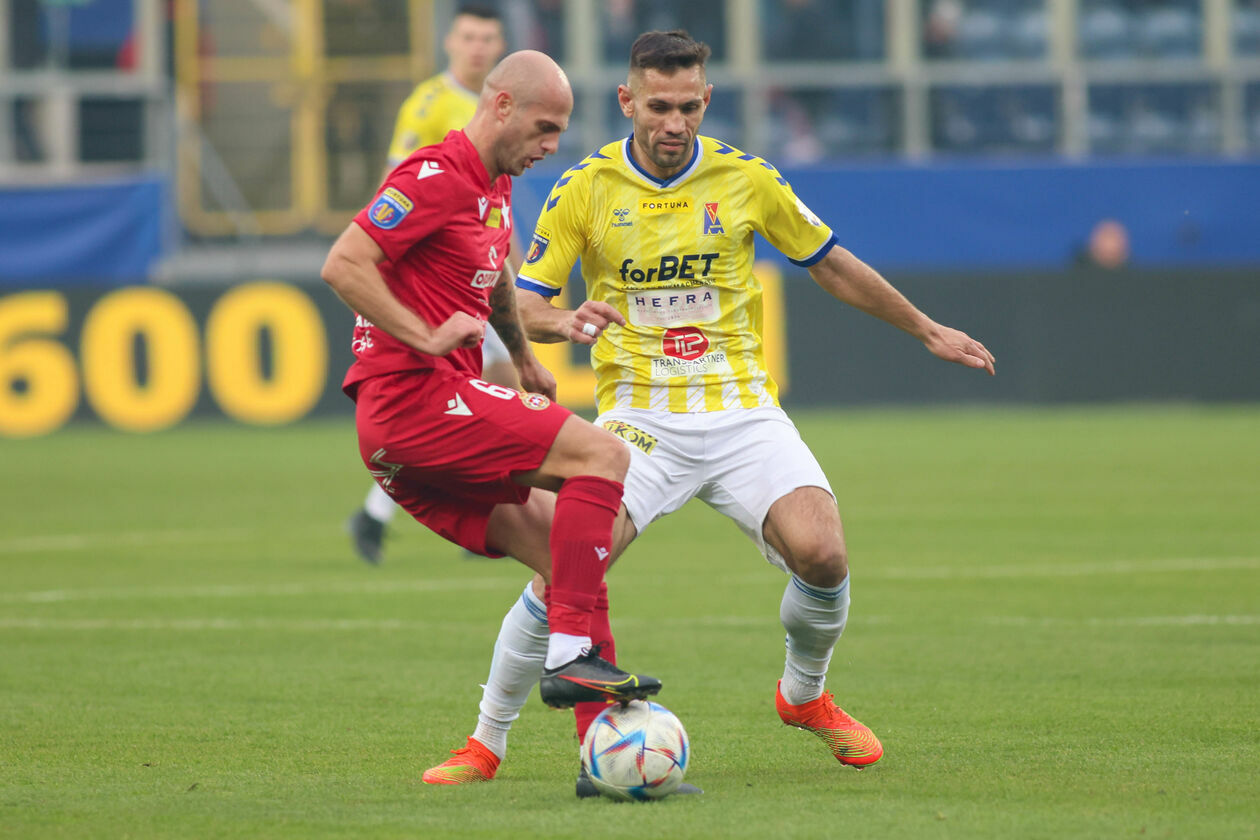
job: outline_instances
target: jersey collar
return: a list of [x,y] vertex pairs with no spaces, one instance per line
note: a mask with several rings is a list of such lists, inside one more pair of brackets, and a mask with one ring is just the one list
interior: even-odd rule
[[633,133],[622,142],[623,158],[630,169],[650,184],[661,189],[676,186],[687,178],[698,168],[702,153],[702,146],[698,136],[694,139],[693,153],[688,163],[678,172],[666,179],[660,179],[647,172],[634,158],[631,151]]
[[451,71],[448,69],[441,73],[448,85],[452,90],[475,102],[479,100],[479,93],[464,86],[456,79]]

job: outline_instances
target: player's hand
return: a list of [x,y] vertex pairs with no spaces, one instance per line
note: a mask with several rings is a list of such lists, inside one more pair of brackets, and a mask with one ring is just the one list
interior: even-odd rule
[[586,300],[572,314],[567,330],[569,341],[592,346],[611,322],[625,327],[626,321],[623,315],[607,302]]
[[470,348],[478,346],[484,337],[485,322],[465,312],[457,311],[430,334],[427,347],[420,348],[423,352],[436,356],[444,356],[459,348]]
[[977,369],[984,369],[991,375],[995,374],[995,357],[978,341],[972,338],[962,331],[942,326],[924,341],[928,350],[941,359]]
[[517,368],[522,390],[543,395],[554,401],[557,397],[556,391],[557,385],[554,375],[531,353],[528,359]]

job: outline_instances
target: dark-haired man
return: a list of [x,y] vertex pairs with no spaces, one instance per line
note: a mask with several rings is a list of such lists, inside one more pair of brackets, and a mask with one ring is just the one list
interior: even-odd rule
[[[871,730],[839,709],[823,687],[832,653],[848,619],[849,570],[841,523],[826,477],[779,404],[764,356],[759,285],[752,273],[753,233],[760,233],[834,297],[910,333],[941,359],[994,373],[994,358],[979,341],[927,318],[872,269],[838,244],[835,234],[799,199],[771,163],[697,133],[712,92],[704,71],[709,49],[681,31],[645,33],[633,45],[628,80],[618,88],[619,101],[634,130],[628,138],[608,144],[563,174],[546,201],[517,282],[521,319],[533,341],[592,344],[601,425],[626,439],[651,444],[628,446],[632,458],[614,538],[614,556],[653,521],[698,497],[733,520],[753,540],[768,561],[789,574],[779,614],[787,633],[785,667],[774,698],[781,721],[817,734],[841,764],[860,767],[879,761],[884,749]],[[501,748],[540,665],[543,608],[529,588],[504,620],[481,705],[478,732],[496,727]],[[551,305],[579,258],[588,297],[574,312]],[[578,796],[591,795],[594,787],[579,777]],[[493,776],[482,766],[460,781]]]

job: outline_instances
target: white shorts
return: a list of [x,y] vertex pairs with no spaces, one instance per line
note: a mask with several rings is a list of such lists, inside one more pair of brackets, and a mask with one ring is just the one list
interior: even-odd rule
[[482,362],[484,366],[500,363],[511,363],[510,353],[493,327],[487,323],[482,346]]
[[789,572],[782,556],[764,541],[763,524],[772,503],[800,487],[819,486],[835,497],[819,464],[784,411],[776,406],[697,413],[679,413],[642,409],[615,408],[597,417],[596,424],[626,440],[632,454],[623,500],[632,521],[640,535],[655,519],[678,510],[692,498],[698,498],[734,521],[755,543],[769,563]]

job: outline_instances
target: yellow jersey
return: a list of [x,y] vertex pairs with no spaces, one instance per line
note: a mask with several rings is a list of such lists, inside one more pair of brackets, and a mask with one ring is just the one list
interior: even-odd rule
[[612,323],[592,349],[599,411],[625,407],[694,412],[778,405],[778,387],[768,373],[763,350],[762,289],[752,272],[754,231],[796,263],[807,267],[822,259],[836,241],[834,234],[794,193],[788,183],[770,163],[709,137],[697,137],[689,164],[668,179],[656,179],[633,160],[629,138],[608,144],[565,172],[554,186],[544,205],[516,285],[549,297],[558,294],[579,258],[588,298],[609,303],[627,318],[625,328]]
[[420,83],[401,105],[388,154],[389,166],[397,166],[417,148],[442,142],[450,131],[464,128],[474,115],[478,101],[478,94],[463,87],[447,71]]

